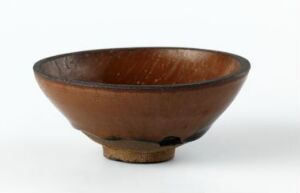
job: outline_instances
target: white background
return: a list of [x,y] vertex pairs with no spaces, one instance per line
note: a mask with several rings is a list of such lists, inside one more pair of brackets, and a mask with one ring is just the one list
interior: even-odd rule
[[[158,0],[144,1],[140,0],[106,1],[71,1],[53,0],[49,1],[33,0],[20,1],[10,0],[0,0],[0,7],[0,161],[0,192],[45,193],[62,192],[66,193],[121,192],[152,192],[229,193],[300,193],[300,187],[300,111],[300,66],[300,0],[225,0],[194,1]],[[102,155],[101,147],[70,126],[67,120],[56,110],[39,89],[33,77],[32,67],[35,61],[44,57],[67,52],[92,49],[134,46],[173,46],[202,48],[222,50],[242,55],[250,60],[252,67],[247,80],[238,97],[204,137],[195,142],[187,144],[177,149],[175,159],[161,164],[129,164],[106,160]]]

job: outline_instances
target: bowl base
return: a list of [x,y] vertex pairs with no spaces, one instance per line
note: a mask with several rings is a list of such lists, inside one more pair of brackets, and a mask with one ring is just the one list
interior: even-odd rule
[[138,150],[124,149],[120,149],[112,147],[104,146],[103,144],[103,155],[107,158],[113,160],[128,162],[133,163],[153,163],[167,161],[173,158],[175,153],[175,147],[160,149],[153,151],[144,151]]

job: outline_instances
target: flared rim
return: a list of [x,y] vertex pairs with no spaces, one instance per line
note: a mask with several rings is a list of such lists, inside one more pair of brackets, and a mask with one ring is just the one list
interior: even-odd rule
[[[69,85],[85,87],[112,89],[124,90],[155,90],[183,88],[192,88],[205,86],[222,84],[228,82],[238,79],[247,75],[250,69],[250,62],[245,58],[238,55],[226,52],[214,50],[194,48],[178,47],[129,47],[127,48],[117,48],[99,49],[83,51],[74,52],[63,54],[53,56],[42,59],[36,62],[33,67],[34,72],[39,75],[49,80]],[[225,76],[210,80],[199,81],[188,83],[168,84],[146,85],[124,84],[115,84],[98,82],[77,80],[68,80],[61,78],[52,76],[41,71],[41,67],[43,64],[61,57],[71,56],[72,55],[83,54],[96,53],[104,51],[132,50],[136,50],[138,49],[154,49],[185,50],[189,50],[215,53],[224,54],[232,57],[238,61],[240,65],[239,69]]]

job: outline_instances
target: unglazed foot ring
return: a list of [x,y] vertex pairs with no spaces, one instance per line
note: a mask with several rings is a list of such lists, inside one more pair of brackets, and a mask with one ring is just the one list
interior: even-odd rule
[[162,149],[159,149],[155,151],[144,151],[125,149],[120,149],[112,147],[104,146],[103,144],[103,155],[108,159],[121,161],[135,163],[153,163],[167,161],[173,158],[175,153],[175,147],[166,148]]

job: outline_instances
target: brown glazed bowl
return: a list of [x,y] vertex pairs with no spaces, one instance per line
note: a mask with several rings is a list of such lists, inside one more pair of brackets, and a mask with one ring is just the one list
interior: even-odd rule
[[185,48],[123,48],[119,49],[107,49],[87,51],[65,54],[47,58],[39,61],[34,66],[34,73],[40,87],[57,108],[65,115],[74,127],[80,130],[94,141],[103,145],[104,156],[110,159],[128,162],[140,162],[140,163],[165,161],[173,158],[176,147],[183,144],[197,139],[203,135],[232,101],[241,87],[250,68],[250,64],[246,59],[236,55],[217,51]]

